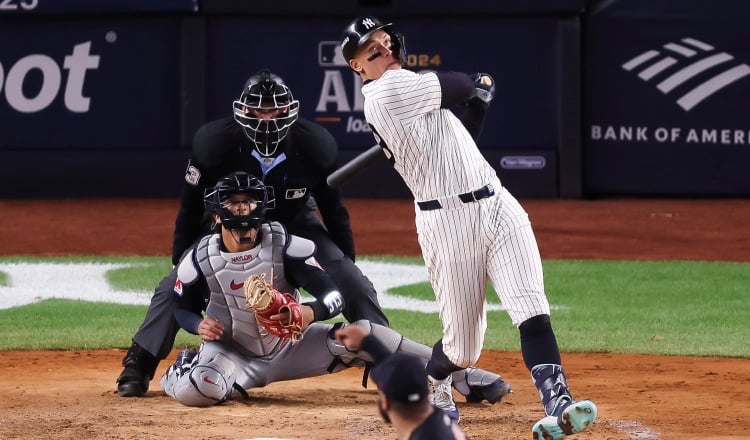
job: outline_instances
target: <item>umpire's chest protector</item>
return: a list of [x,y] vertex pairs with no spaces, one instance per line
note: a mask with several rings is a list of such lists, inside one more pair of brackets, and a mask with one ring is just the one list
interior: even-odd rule
[[283,260],[286,237],[285,232],[280,224],[274,222],[261,225],[261,244],[253,249],[239,253],[223,253],[220,248],[221,236],[217,234],[204,237],[196,248],[196,259],[205,277],[211,293],[206,311],[206,315],[222,322],[226,326],[221,341],[231,344],[241,352],[260,357],[269,355],[278,349],[282,340],[267,333],[257,322],[253,313],[245,309],[244,280],[252,274],[264,274],[267,280],[273,280],[273,286],[282,292],[289,292],[299,300],[299,293],[284,279]]

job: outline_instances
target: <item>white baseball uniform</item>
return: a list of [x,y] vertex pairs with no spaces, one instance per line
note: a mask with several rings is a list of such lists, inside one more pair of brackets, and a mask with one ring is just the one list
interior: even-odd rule
[[436,73],[419,73],[401,69],[386,71],[382,77],[363,86],[365,116],[384,152],[403,179],[415,198],[416,224],[419,242],[440,311],[439,315],[443,325],[443,350],[450,361],[462,367],[474,364],[480,356],[486,328],[486,284],[489,276],[503,305],[516,326],[531,317],[551,312],[544,290],[541,257],[527,214],[514,197],[503,188],[495,171],[482,155],[472,137],[457,117],[448,109],[441,108],[441,87]]

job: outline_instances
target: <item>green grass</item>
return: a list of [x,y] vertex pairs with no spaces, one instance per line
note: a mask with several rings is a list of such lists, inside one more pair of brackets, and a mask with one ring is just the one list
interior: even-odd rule
[[[132,337],[143,320],[147,308],[143,306],[124,305],[59,299],[50,299],[41,302],[0,311],[0,350],[83,349],[126,348],[130,346]],[[197,337],[180,330],[176,346],[198,345],[199,341]]]
[[[603,352],[735,357],[750,358],[745,342],[750,339],[750,327],[746,322],[750,312],[750,263],[736,263],[671,261],[657,262],[550,260],[544,262],[547,295],[553,307],[552,320],[562,352]],[[15,308],[0,310],[0,350],[126,348],[145,315],[146,307],[54,299]],[[16,261],[37,262],[91,262],[136,264],[138,266],[108,271],[107,280],[115,289],[151,292],[170,268],[168,257],[46,258],[12,258],[0,258],[0,264]],[[413,339],[431,345],[442,333],[437,315],[387,309],[392,327]],[[505,312],[488,312],[488,327],[485,349],[519,350],[518,333]],[[389,293],[426,299],[434,297],[428,282],[396,288]],[[181,347],[198,343],[198,338],[181,331],[175,346]],[[421,263],[417,258],[377,257],[378,261]],[[0,289],[9,283],[6,275],[0,272]],[[488,288],[490,303],[498,303],[494,291]]]

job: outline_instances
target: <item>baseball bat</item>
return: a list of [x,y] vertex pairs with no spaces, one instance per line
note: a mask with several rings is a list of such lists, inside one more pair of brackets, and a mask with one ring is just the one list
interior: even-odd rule
[[330,187],[337,188],[344,182],[368,166],[378,158],[381,157],[385,157],[379,144],[375,144],[368,149],[352,159],[343,165],[327,177],[327,182]]

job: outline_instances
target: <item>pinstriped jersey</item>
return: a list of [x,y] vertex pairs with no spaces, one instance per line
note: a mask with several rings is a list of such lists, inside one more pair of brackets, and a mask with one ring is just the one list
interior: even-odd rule
[[496,172],[482,155],[470,134],[451,110],[441,108],[441,88],[436,73],[429,72],[420,74],[404,69],[386,71],[379,79],[367,83],[361,88],[365,97],[364,112],[376,138],[412,193],[416,201],[430,200],[473,191],[496,179]]

